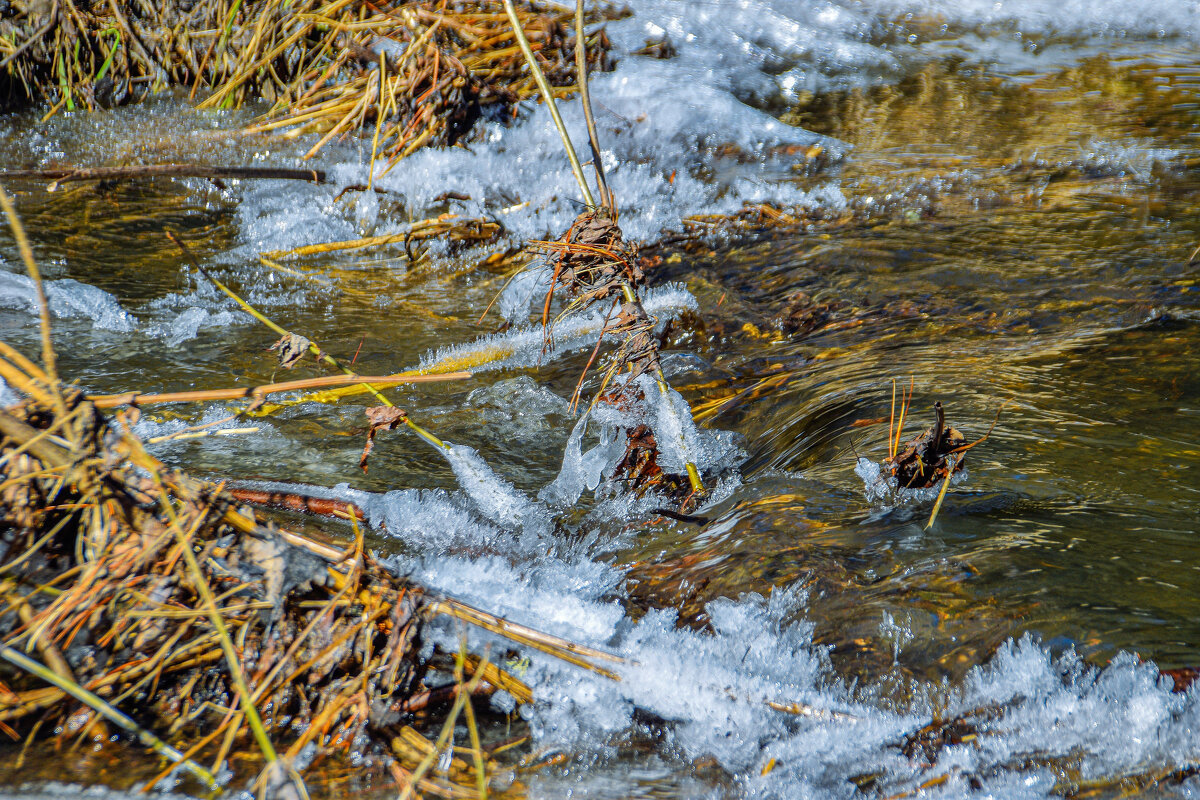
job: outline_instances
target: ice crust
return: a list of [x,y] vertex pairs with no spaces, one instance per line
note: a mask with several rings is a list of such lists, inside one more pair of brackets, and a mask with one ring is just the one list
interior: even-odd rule
[[[708,605],[713,630],[701,632],[678,628],[673,611],[651,611],[634,624],[609,597],[621,574],[579,550],[513,561],[502,556],[399,559],[396,564],[422,582],[504,616],[626,657],[619,682],[608,681],[536,655],[524,676],[535,688],[537,704],[522,709],[540,746],[592,753],[603,761],[608,749],[602,743],[636,728],[635,709],[666,721],[665,746],[682,764],[711,756],[734,775],[742,794],[749,797],[853,797],[850,776],[878,771],[898,785],[931,777],[897,751],[893,744],[928,721],[936,709],[922,704],[897,712],[887,695],[875,696],[870,687],[853,690],[834,679],[824,648],[813,645],[811,624],[803,621],[804,596],[785,590],[714,601]],[[1086,666],[1071,652],[1055,660],[1036,640],[1028,637],[1006,644],[988,665],[974,669],[959,690],[941,690],[942,718],[995,703],[1005,710],[974,743],[945,748],[936,771],[956,776],[933,796],[955,797],[970,790],[964,774],[979,773],[992,796],[1049,797],[1056,781],[1048,769],[1006,773],[1003,767],[1033,753],[1080,757],[1085,777],[1117,774],[1147,763],[1182,764],[1195,757],[1194,732],[1200,720],[1195,691],[1176,696],[1154,667],[1124,655],[1103,671]],[[766,703],[804,704],[810,713],[796,716],[771,709]],[[446,625],[440,638],[447,647],[457,642],[457,627]],[[472,633],[477,646],[491,640],[488,635]],[[776,766],[765,776],[762,769],[774,758]]]
[[[0,791],[0,800],[128,800],[132,795],[98,785],[85,787],[59,782],[31,783]],[[167,800],[188,800],[188,795],[166,791],[155,791],[155,796]]]
[[[115,297],[99,288],[68,278],[43,281],[50,311],[53,316],[61,318],[73,318],[80,317],[90,319],[94,328],[119,332],[128,332],[134,330],[135,324],[130,314],[123,309]],[[27,311],[36,317],[39,311],[36,291],[32,278],[0,270],[0,307]]]
[[955,53],[975,62],[987,62],[1004,69],[1072,63],[1091,44],[1129,43],[1137,39],[1200,41],[1200,4],[1193,0],[1141,4],[1114,0],[873,0],[826,0],[804,4],[782,0],[722,0],[702,2],[676,2],[672,0],[632,0],[633,19],[608,27],[615,42],[628,52],[667,35],[677,50],[676,66],[694,82],[729,91],[739,99],[761,104],[814,92],[893,79],[906,66]]
[[[941,492],[942,481],[930,487],[917,489],[900,487],[896,478],[886,474],[880,464],[864,457],[859,457],[855,466],[855,473],[864,481],[864,491],[868,501],[881,506],[896,508],[934,502]],[[952,474],[949,485],[953,487],[967,481],[970,475],[966,467]]]
[[[632,17],[606,24],[618,57],[617,71],[593,76],[604,160],[622,210],[621,222],[629,239],[652,240],[690,214],[736,212],[744,203],[766,201],[840,209],[847,205],[836,178],[804,191],[790,180],[798,152],[816,144],[835,160],[847,151],[840,143],[782,123],[767,112],[812,91],[893,80],[932,60],[957,56],[1014,75],[1029,69],[1045,71],[1097,53],[1194,46],[1200,39],[1200,0],[1170,0],[1148,4],[1109,0],[831,0],[803,4],[784,0],[631,0]],[[284,191],[273,181],[233,182],[240,245],[217,258],[228,266],[250,263],[263,251],[403,231],[407,222],[443,211],[445,192],[469,196],[451,209],[465,216],[497,216],[512,241],[558,236],[580,210],[568,162],[544,105],[530,103],[515,124],[483,123],[470,147],[422,150],[374,183],[402,203],[402,214],[389,212],[374,191],[337,196],[347,186],[366,182],[365,146],[355,142],[329,147],[318,159],[331,178],[327,185],[294,184]],[[168,103],[125,114],[104,113],[60,119],[12,138],[21,149],[0,154],[28,166],[80,161],[132,125],[140,138],[185,160],[226,159],[238,140],[212,136],[217,118],[187,123],[204,135],[192,137],[162,133],[175,123]],[[97,329],[127,332],[139,327],[173,347],[242,318],[227,306],[204,296],[172,295],[147,305],[140,324],[98,288],[52,280],[56,315],[90,318]],[[519,322],[546,278],[536,269],[518,277],[500,299],[502,317]],[[1102,168],[1146,170],[1146,155],[1099,143],[1092,158]],[[16,275],[0,275],[0,306],[28,308],[28,286]],[[293,165],[307,143],[245,153],[252,163]],[[256,306],[294,305],[311,299],[304,291],[282,290],[266,281]],[[668,36],[678,55],[666,61],[632,54],[648,41]],[[579,102],[567,100],[561,109],[578,146],[584,142]],[[194,190],[211,203],[212,187],[197,180]]]
[[[798,151],[818,144],[835,160],[848,151],[842,143],[781,123],[766,111],[816,91],[894,80],[932,60],[955,56],[1015,75],[1023,70],[1056,68],[1111,48],[1200,42],[1200,0],[1171,0],[1152,4],[1075,0],[824,0],[807,4],[780,0],[632,0],[632,17],[605,25],[619,57],[617,71],[592,76],[605,166],[622,211],[621,224],[631,240],[653,240],[691,214],[736,212],[744,203],[761,201],[842,209],[847,203],[835,180],[806,191],[788,180]],[[563,232],[580,209],[569,165],[545,107],[537,103],[512,125],[482,123],[470,148],[423,149],[374,183],[402,200],[408,219],[427,217],[447,191],[466,196],[452,210],[465,216],[499,215],[513,240],[554,237]],[[363,147],[326,150],[322,159],[332,182],[326,187],[298,186],[286,194],[264,184],[246,187],[238,211],[243,243],[240,255],[402,230],[403,224],[381,214],[374,194],[334,201],[342,187],[367,182]],[[511,321],[528,297],[532,276],[521,278],[502,303],[502,314]],[[647,42],[668,36],[678,55],[666,61],[632,54]],[[585,141],[579,101],[565,100],[560,109],[578,147]]]
[[[976,792],[967,776],[979,776],[986,796],[1051,797],[1057,779],[1050,769],[1007,770],[1032,755],[1077,759],[1083,779],[1123,773],[1150,764],[1187,764],[1197,759],[1195,732],[1200,725],[1197,689],[1176,695],[1154,666],[1123,654],[1102,670],[1086,665],[1071,651],[1056,658],[1032,636],[1006,643],[986,665],[973,669],[959,687],[931,686],[908,708],[899,709],[888,687],[847,687],[834,676],[825,647],[814,644],[803,591],[780,586],[769,594],[717,599],[707,604],[710,630],[680,628],[673,610],[651,610],[634,623],[619,601],[624,573],[606,557],[615,543],[597,537],[549,536],[550,513],[487,468],[470,448],[452,447],[448,456],[460,481],[459,492],[402,490],[377,495],[340,486],[327,490],[305,487],[306,493],[349,500],[364,508],[372,525],[405,544],[405,554],[389,558],[393,568],[425,586],[520,623],[622,656],[617,683],[533,652],[521,677],[534,688],[536,703],[517,710],[529,723],[538,747],[565,750],[601,766],[615,753],[608,743],[637,730],[644,715],[663,720],[664,752],[683,769],[696,759],[713,758],[732,775],[739,795],[754,798],[852,798],[851,776],[878,772],[890,787],[920,782],[932,777],[894,745],[937,714],[942,720],[986,705],[1001,708],[998,718],[984,721],[977,740],[943,749],[935,772],[952,776],[930,796],[953,797]],[[427,637],[451,649],[459,646],[462,629],[456,622],[434,621]],[[572,434],[576,486],[596,476],[584,466],[580,446],[588,419],[581,419]],[[484,631],[467,629],[471,647],[507,648]],[[630,422],[628,414],[599,406],[591,423]],[[532,796],[552,796],[562,788],[533,779]],[[769,704],[803,707],[801,716],[773,709]],[[592,470],[613,454],[602,443],[595,461]],[[892,630],[895,646],[902,649],[906,639]],[[540,495],[547,502],[554,483]],[[511,708],[500,695],[498,708]]]
[[[425,372],[434,372],[452,366],[477,373],[499,369],[537,366],[586,346],[593,346],[597,335],[603,328],[609,311],[608,307],[574,314],[555,323],[548,338],[541,325],[529,325],[479,339],[475,341],[440,349],[435,353],[422,359],[416,369]],[[644,291],[640,296],[647,312],[664,324],[684,313],[698,310],[698,302],[681,284],[669,284]]]

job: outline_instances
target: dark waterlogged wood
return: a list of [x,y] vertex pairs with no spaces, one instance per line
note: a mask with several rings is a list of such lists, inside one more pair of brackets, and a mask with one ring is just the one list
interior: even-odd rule
[[227,489],[228,494],[238,501],[266,507],[306,512],[322,516],[346,518],[352,515],[361,521],[366,521],[366,516],[362,509],[351,503],[334,499],[313,497],[296,493],[240,488]]
[[28,179],[49,180],[56,184],[94,180],[112,180],[159,177],[193,177],[223,179],[261,179],[298,180],[321,184],[326,181],[326,171],[315,169],[296,169],[261,167],[226,167],[191,164],[157,164],[110,167],[74,168],[0,171],[0,180],[13,179]]

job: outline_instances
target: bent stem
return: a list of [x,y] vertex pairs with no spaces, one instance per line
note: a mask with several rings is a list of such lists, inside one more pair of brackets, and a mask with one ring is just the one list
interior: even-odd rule
[[933,525],[939,512],[951,482],[955,468],[961,459],[956,459],[952,454],[947,457],[948,464],[946,477],[943,480],[943,484],[932,510],[930,517],[924,530],[929,530]]
[[349,384],[358,384],[395,385],[409,383],[434,382],[471,378],[471,373],[460,371],[435,375],[420,375],[401,373],[385,376],[329,376],[274,383],[251,387],[240,387],[157,394],[130,392],[114,395],[99,395],[86,397],[99,409],[112,408],[124,405],[138,405],[201,402],[242,399],[259,399],[271,394],[300,390]]
[[56,357],[52,344],[49,306],[40,271],[33,256],[24,228],[17,214],[11,198],[0,186],[0,206],[7,217],[19,250],[20,255],[34,285],[38,303],[43,362],[44,369],[49,381],[50,389],[58,412],[63,413],[65,409],[57,374]]

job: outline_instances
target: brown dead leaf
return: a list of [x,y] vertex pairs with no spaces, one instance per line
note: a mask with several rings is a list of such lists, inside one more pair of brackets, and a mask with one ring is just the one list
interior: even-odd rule
[[367,462],[374,445],[374,440],[377,432],[381,430],[392,430],[406,421],[407,417],[403,410],[395,407],[381,406],[366,408],[366,414],[371,423],[367,433],[367,437],[360,460],[360,466],[365,473],[368,469]]
[[270,349],[278,351],[277,355],[281,366],[287,369],[292,369],[300,362],[309,351],[312,343],[309,339],[294,333],[289,333],[278,340]]

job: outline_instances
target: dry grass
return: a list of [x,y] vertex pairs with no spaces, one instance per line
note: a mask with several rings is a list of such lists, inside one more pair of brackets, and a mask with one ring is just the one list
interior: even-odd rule
[[[288,129],[288,135],[321,134],[310,155],[333,138],[359,132],[372,136],[374,151],[393,161],[426,144],[452,145],[468,132],[480,115],[513,116],[516,102],[536,92],[500,3],[489,0],[449,4],[443,2],[377,3],[366,0],[180,0],[164,3],[127,0],[87,3],[70,0],[14,0],[0,23],[0,109],[45,101],[53,111],[113,106],[172,88],[185,90],[205,108],[236,108],[256,99],[272,105],[255,130]],[[574,41],[568,31],[569,12],[553,11],[525,2],[518,13],[552,84],[568,92],[575,86]],[[588,37],[591,68],[609,68],[607,39],[601,29]]]
[[[483,657],[465,652],[420,657],[422,632],[432,617],[450,617],[613,678],[615,674],[594,664],[614,657],[551,637],[430,592],[391,571],[367,552],[354,509],[344,509],[355,535],[352,542],[290,531],[242,509],[224,487],[190,477],[152,457],[132,430],[136,407],[108,420],[99,407],[130,400],[124,396],[95,401],[62,384],[56,373],[46,302],[42,296],[43,367],[0,341],[0,377],[25,399],[0,411],[0,657],[12,667],[0,671],[0,730],[38,754],[47,734],[55,748],[80,735],[108,741],[111,723],[167,759],[163,774],[181,767],[206,784],[227,767],[276,798],[306,796],[296,759],[321,760],[323,775],[368,753],[404,791],[448,797],[483,797],[493,785],[511,787],[515,776],[481,746],[469,698],[503,689],[521,703],[532,700],[528,687]],[[411,726],[415,717],[448,704],[452,707],[436,743]],[[0,193],[28,270],[39,288],[40,277],[6,194]],[[454,718],[464,713],[471,729],[470,748],[454,747]],[[428,765],[448,759],[451,767],[431,773]],[[465,749],[471,760],[453,758]]]

